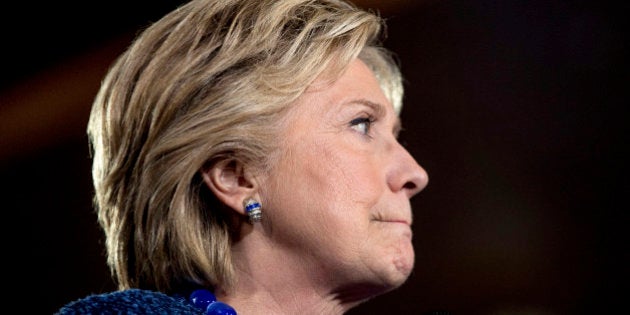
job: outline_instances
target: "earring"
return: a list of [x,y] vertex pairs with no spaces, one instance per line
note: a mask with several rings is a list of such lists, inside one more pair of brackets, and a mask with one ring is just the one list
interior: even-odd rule
[[246,212],[249,217],[250,223],[261,222],[262,218],[261,204],[257,201],[252,198],[249,198],[244,201],[244,207]]

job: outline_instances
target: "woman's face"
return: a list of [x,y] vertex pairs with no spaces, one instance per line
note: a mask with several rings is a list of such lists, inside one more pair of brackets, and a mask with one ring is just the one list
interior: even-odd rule
[[399,120],[391,105],[382,92],[373,73],[362,61],[356,60],[334,85],[313,87],[299,98],[289,112],[280,143],[280,155],[273,169],[262,182],[261,193],[265,218],[265,229],[272,240],[286,255],[286,268],[299,267],[310,272],[313,278],[323,284],[347,287],[358,285],[379,290],[387,290],[400,285],[406,280],[414,264],[414,253],[411,241],[412,214],[409,199],[425,187],[428,180],[427,174],[398,142]]

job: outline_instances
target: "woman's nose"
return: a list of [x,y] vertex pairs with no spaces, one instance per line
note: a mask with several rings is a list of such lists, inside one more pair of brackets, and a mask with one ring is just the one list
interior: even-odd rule
[[393,192],[403,191],[409,199],[424,189],[428,183],[429,178],[427,172],[422,168],[405,148],[397,142],[394,152],[394,164],[388,176],[388,183]]

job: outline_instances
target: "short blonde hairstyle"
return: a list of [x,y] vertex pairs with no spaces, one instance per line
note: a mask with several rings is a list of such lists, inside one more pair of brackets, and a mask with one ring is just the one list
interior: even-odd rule
[[89,136],[93,159],[94,202],[106,239],[107,261],[119,289],[142,288],[171,293],[191,285],[230,287],[235,277],[231,259],[231,234],[228,215],[222,211],[222,205],[203,184],[199,171],[213,162],[227,159],[266,169],[270,166],[269,155],[275,148],[273,139],[279,136],[273,127],[281,118],[283,113],[321,73],[331,73],[338,77],[353,59],[360,58],[374,71],[385,93],[398,112],[401,106],[402,86],[399,70],[390,53],[380,45],[383,35],[383,20],[377,15],[340,0],[194,0],[179,7],[145,29],[111,67],[93,104],[87,131]]

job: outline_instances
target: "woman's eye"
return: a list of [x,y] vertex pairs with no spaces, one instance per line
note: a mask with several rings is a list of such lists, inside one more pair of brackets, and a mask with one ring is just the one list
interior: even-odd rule
[[359,117],[361,118],[356,118],[351,121],[350,124],[351,128],[355,129],[357,131],[365,135],[368,135],[370,130],[371,125],[373,121],[370,117]]

